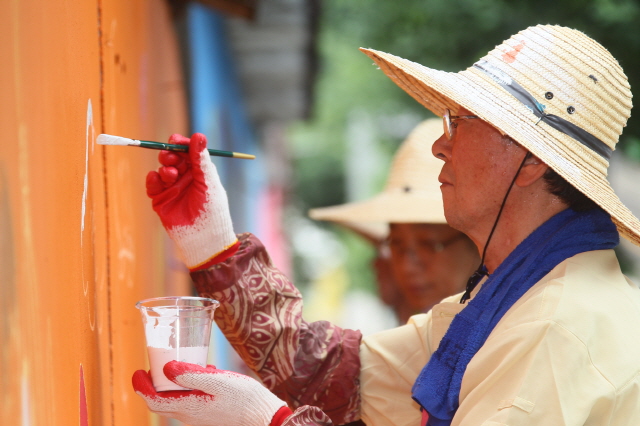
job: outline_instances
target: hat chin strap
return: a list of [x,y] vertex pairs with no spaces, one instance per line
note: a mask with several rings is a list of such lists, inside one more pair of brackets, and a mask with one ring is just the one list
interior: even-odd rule
[[484,262],[488,246],[494,233],[510,192],[517,178],[527,159],[531,156],[531,152],[528,150],[520,165],[503,199],[502,203],[491,231],[484,246],[484,247],[480,263],[478,267],[467,281],[465,293],[463,295],[459,303],[463,304],[470,299],[472,292],[484,276],[488,276],[489,274]]

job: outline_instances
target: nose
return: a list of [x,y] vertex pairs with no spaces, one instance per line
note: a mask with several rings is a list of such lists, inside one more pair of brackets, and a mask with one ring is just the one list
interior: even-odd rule
[[422,263],[420,258],[418,255],[416,247],[412,247],[405,252],[399,262],[404,272],[409,275],[420,273],[422,268]]
[[444,133],[443,135],[434,142],[432,146],[432,154],[437,158],[442,160],[446,162],[450,160],[451,156],[451,142]]

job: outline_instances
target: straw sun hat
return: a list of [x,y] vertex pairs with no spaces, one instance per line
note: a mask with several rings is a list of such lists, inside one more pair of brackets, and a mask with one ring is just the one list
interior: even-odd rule
[[329,207],[312,209],[308,213],[312,219],[337,222],[365,236],[375,237],[379,239],[386,236],[387,223],[427,223],[446,224],[438,178],[443,162],[432,155],[431,149],[432,143],[443,134],[442,120],[433,118],[422,122],[409,134],[394,156],[385,188],[382,192],[367,200]]
[[369,49],[361,49],[398,85],[424,106],[441,117],[447,107],[455,114],[461,105],[521,144],[610,214],[620,233],[635,244],[640,246],[640,222],[622,203],[613,191],[606,177],[610,156],[630,115],[632,93],[626,77],[617,61],[603,46],[579,31],[559,26],[540,25],[527,28],[500,44],[468,69],[457,73],[438,71],[390,54]]

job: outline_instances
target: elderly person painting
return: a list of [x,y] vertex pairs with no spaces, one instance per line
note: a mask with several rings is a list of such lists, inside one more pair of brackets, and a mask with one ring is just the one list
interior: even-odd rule
[[[445,299],[428,313],[412,317],[407,325],[373,335],[356,344],[357,333],[335,329],[315,333],[303,323],[278,332],[295,334],[289,345],[272,348],[280,353],[270,363],[270,378],[261,365],[256,371],[285,402],[244,377],[173,361],[164,368],[181,385],[205,391],[207,396],[180,395],[164,397],[144,389],[146,373],[136,373],[134,384],[151,409],[203,425],[221,424],[216,416],[229,407],[215,401],[225,401],[230,391],[243,396],[243,404],[232,413],[247,425],[327,425],[331,420],[311,404],[322,407],[336,425],[360,417],[369,425],[548,425],[640,425],[640,329],[640,290],[622,275],[613,248],[618,244],[620,235],[640,245],[640,222],[623,206],[606,181],[607,161],[630,114],[631,94],[624,71],[606,49],[579,31],[553,26],[533,26],[513,36],[468,69],[459,73],[443,73],[379,51],[364,50],[394,81],[431,111],[444,116],[445,133],[433,146],[433,154],[445,162],[440,177],[447,223],[468,235],[476,244],[484,265],[470,278],[465,293]],[[194,279],[202,287],[242,254],[243,246],[232,254],[222,248],[236,244],[231,240],[218,239],[218,247],[212,247],[202,266],[192,262]],[[325,394],[286,393],[286,387],[300,389],[320,375],[325,381]],[[302,377],[286,374],[304,362],[310,369],[319,363],[318,373]],[[317,347],[315,360],[301,356],[300,342]],[[293,302],[284,291],[273,296],[273,307]],[[229,328],[241,329],[242,318],[228,317]],[[148,191],[154,197],[163,192],[151,182]],[[224,298],[231,292],[226,288],[210,293]],[[191,225],[181,215],[182,236]],[[260,407],[261,416],[242,407]],[[254,401],[247,396],[249,388],[257,391]],[[227,390],[216,390],[223,380]],[[208,207],[197,210],[208,216]],[[242,276],[226,276],[241,282]],[[359,376],[348,374],[357,367]],[[287,403],[296,411],[288,414]]]
[[447,225],[444,213],[438,176],[443,163],[431,154],[431,144],[443,133],[442,120],[433,118],[422,122],[413,129],[394,156],[387,181],[383,191],[368,199],[342,205],[312,209],[309,213],[310,218],[335,222],[363,236],[376,247],[378,255],[374,261],[381,300],[394,308],[399,324],[405,324],[411,315],[426,312],[444,298],[463,290],[468,277],[478,265],[479,259],[476,248],[467,236]]

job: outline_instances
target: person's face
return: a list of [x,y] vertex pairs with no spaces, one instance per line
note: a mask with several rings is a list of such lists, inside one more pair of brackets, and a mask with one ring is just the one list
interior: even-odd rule
[[391,251],[391,261],[394,278],[405,299],[405,303],[409,303],[415,312],[423,312],[429,309],[444,298],[463,290],[468,278],[477,265],[478,257],[476,250],[465,235],[446,225],[428,224],[406,224],[390,223],[389,244]]
[[[432,146],[433,155],[445,162],[439,175],[446,219],[449,225],[467,234],[473,239],[486,237],[486,227],[492,225],[509,186],[526,151],[482,119],[460,119],[455,121],[456,125],[455,134],[450,141],[446,135],[441,136]],[[471,111],[461,108],[456,115],[472,115]]]

